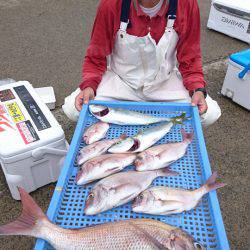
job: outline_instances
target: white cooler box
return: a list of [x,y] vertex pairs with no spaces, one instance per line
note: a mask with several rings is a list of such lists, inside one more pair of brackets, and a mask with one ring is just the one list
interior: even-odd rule
[[249,110],[250,110],[250,49],[243,51],[236,53],[230,56],[228,69],[222,89],[221,93],[226,96],[230,98],[235,102],[239,104]]
[[248,43],[250,43],[250,0],[212,0],[212,4],[211,8],[208,22],[207,27],[228,35],[235,38],[239,39]]
[[25,81],[22,81],[0,86],[0,162],[8,184],[9,188],[14,199],[20,199],[18,191],[18,187],[23,187],[28,193],[36,189],[49,183],[57,181],[68,147],[63,130],[48,108],[41,100],[29,82]]

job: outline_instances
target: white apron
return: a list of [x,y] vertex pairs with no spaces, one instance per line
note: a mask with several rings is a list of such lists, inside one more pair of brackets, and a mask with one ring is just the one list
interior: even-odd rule
[[110,67],[105,73],[101,82],[97,90],[97,99],[113,99],[135,101],[179,101],[177,100],[189,101],[190,99],[188,91],[185,88],[180,74],[176,66],[176,47],[178,40],[178,35],[174,29],[174,19],[169,19],[164,33],[158,44],[156,45],[155,40],[151,37],[150,32],[145,37],[138,37],[130,35],[126,31],[127,27],[127,23],[121,22],[120,28],[116,36],[116,40],[113,52],[110,57]]
[[[167,26],[163,35],[158,44],[156,45],[155,40],[151,37],[150,32],[144,37],[138,37],[130,35],[126,32],[127,28],[128,22],[121,22],[119,31],[117,32],[115,44],[113,52],[109,58],[109,66],[107,70],[104,74],[101,82],[98,87],[95,100],[113,100],[136,101],[155,101],[178,102],[190,102],[191,100],[189,93],[184,86],[182,78],[177,68],[176,47],[178,40],[178,35],[173,27],[175,21],[176,15],[172,13],[171,18],[168,16]],[[217,103],[208,96],[206,100],[208,107],[207,113],[201,116],[201,122],[205,127],[215,122],[221,116],[221,111]],[[74,105],[76,95],[81,91],[78,89],[65,99],[65,103],[62,107],[66,115],[72,120],[77,120],[79,114]]]

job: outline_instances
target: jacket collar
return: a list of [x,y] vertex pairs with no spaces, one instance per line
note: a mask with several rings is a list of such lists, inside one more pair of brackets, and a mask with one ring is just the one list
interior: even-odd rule
[[[141,8],[139,2],[139,0],[133,0],[133,3],[134,7],[136,10],[138,16],[146,16],[148,15],[144,13]],[[168,0],[164,0],[164,1],[160,10],[156,15],[156,16],[160,16],[161,17],[166,15]]]

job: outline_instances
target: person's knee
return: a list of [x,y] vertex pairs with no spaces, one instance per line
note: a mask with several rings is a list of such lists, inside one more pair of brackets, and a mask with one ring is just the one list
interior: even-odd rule
[[211,97],[209,97],[207,102],[208,108],[207,112],[205,114],[201,116],[201,122],[204,127],[205,127],[209,126],[213,124],[220,118],[221,114],[221,109],[216,101],[212,100]]
[[69,119],[73,121],[77,121],[79,116],[79,112],[77,110],[75,106],[75,99],[78,94],[79,94],[80,90],[81,89],[77,89],[77,90],[73,92],[70,96],[66,97],[63,106],[62,104],[62,109],[65,114]]

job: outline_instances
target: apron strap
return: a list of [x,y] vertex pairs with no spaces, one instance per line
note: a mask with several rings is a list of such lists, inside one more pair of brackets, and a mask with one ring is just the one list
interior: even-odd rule
[[120,29],[126,31],[129,21],[130,8],[131,4],[131,0],[122,0],[121,12],[120,21],[121,21],[120,25]]
[[167,27],[169,28],[173,28],[176,18],[178,4],[178,0],[169,0],[169,7],[168,11],[166,15],[167,21]]

